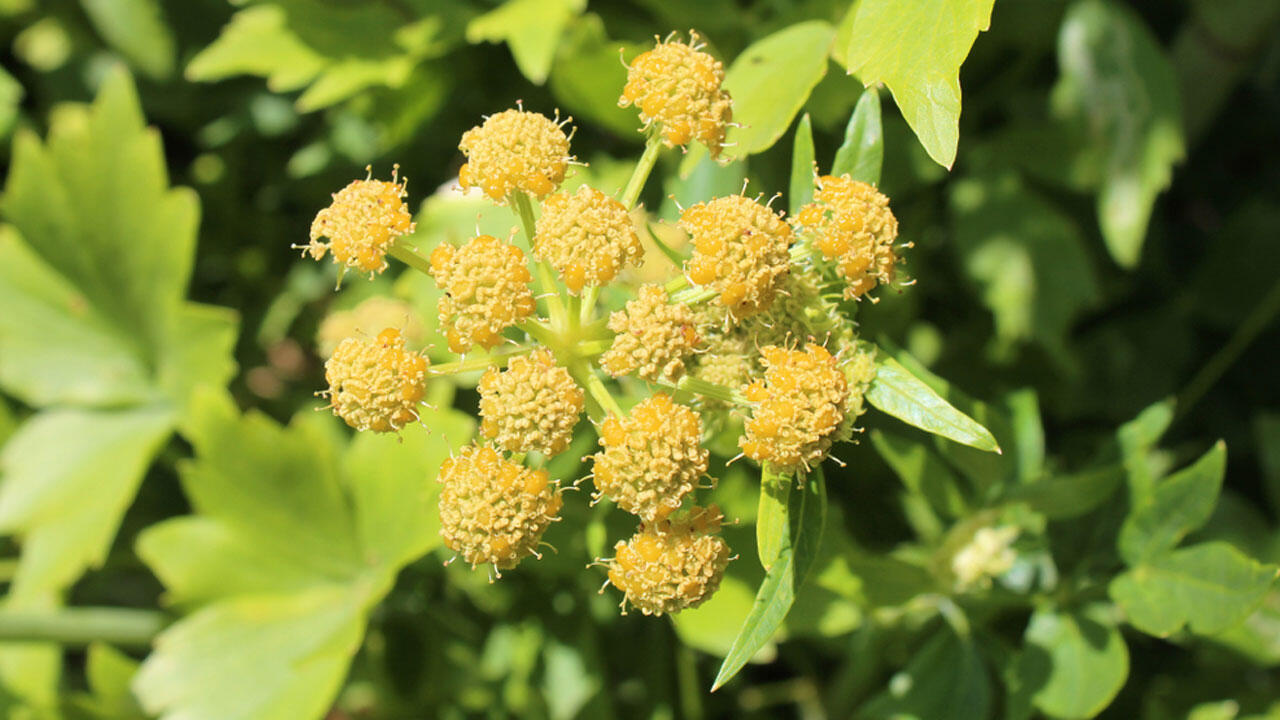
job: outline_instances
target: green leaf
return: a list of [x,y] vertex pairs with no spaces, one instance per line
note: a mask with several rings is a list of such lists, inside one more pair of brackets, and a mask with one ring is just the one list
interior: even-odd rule
[[767,571],[775,564],[784,546],[790,545],[789,502],[794,481],[791,476],[778,472],[766,463],[762,470],[760,493],[756,524],[758,556],[762,567]]
[[1066,612],[1045,608],[1033,613],[1024,635],[1024,648],[1018,660],[1018,676],[1025,690],[1033,692],[1032,701],[1036,707],[1050,717],[1067,719],[1092,718],[1108,706],[1124,684],[1129,670],[1129,657],[1126,644],[1104,605],[1093,605],[1080,610]]
[[[270,718],[288,719],[318,717],[330,706],[363,635],[369,611],[388,591],[398,570],[438,543],[434,477],[450,450],[469,439],[474,421],[452,410],[425,411],[423,423],[404,428],[400,437],[365,434],[345,448],[330,429],[333,420],[306,410],[286,429],[255,413],[242,416],[224,393],[198,393],[186,431],[197,457],[183,468],[183,483],[196,514],[169,520],[148,528],[139,538],[137,551],[166,586],[168,600],[191,613],[161,634],[133,685],[147,712],[165,717]],[[432,399],[447,408],[448,394]]]
[[815,152],[810,115],[806,113],[797,125],[794,138],[791,165],[791,171],[789,187],[788,206],[793,216],[802,207],[811,201],[814,193],[815,179]]
[[6,140],[13,129],[18,119],[20,110],[20,103],[25,93],[24,87],[8,72],[0,67],[0,140]]
[[768,643],[787,615],[819,552],[825,523],[827,501],[824,474],[819,466],[808,477],[799,501],[791,504],[789,511],[789,528],[775,561],[762,582],[751,610],[731,648],[722,663],[712,687],[713,692],[733,678],[758,651]]
[[962,444],[986,451],[999,453],[1000,449],[994,437],[987,429],[955,408],[925,383],[913,375],[896,360],[883,354],[877,361],[877,374],[866,394],[866,398],[874,407],[911,425]]
[[1131,505],[1136,506],[1143,504],[1151,492],[1157,477],[1149,458],[1150,453],[1172,422],[1174,415],[1174,400],[1170,398],[1153,404],[1142,411],[1137,417],[1121,426],[1116,434],[1130,489]]
[[160,5],[154,0],[81,0],[81,4],[93,25],[108,43],[122,54],[137,68],[154,79],[165,80],[172,74],[174,66],[175,45],[173,35],[163,20]]
[[830,174],[836,176],[849,175],[852,179],[875,185],[879,183],[883,161],[884,142],[881,120],[881,107],[878,89],[866,88],[860,97],[846,127],[843,141],[834,158]]
[[968,639],[959,638],[947,630],[942,630],[917,652],[906,668],[891,678],[886,689],[866,703],[858,714],[858,718],[905,720],[976,720],[989,717],[991,701],[990,685],[986,670],[978,651]]
[[1103,169],[1098,198],[1098,214],[1103,236],[1114,260],[1123,267],[1133,268],[1138,262],[1155,198],[1170,184],[1172,166],[1185,156],[1180,102],[1174,68],[1157,41],[1136,13],[1118,3],[1084,0],[1070,7],[1059,31],[1058,54],[1061,76],[1053,95],[1054,114],[1075,124],[1088,134],[1092,152]]
[[471,21],[467,26],[466,35],[468,42],[507,42],[521,73],[533,83],[540,85],[546,81],[561,37],[570,21],[586,7],[586,0],[508,0],[503,5]]
[[134,698],[130,689],[130,683],[140,664],[132,658],[106,644],[94,643],[89,646],[86,656],[85,673],[90,693],[72,695],[69,705],[80,713],[71,717],[92,718],[96,720],[145,720],[147,716]]
[[1030,340],[1038,341],[1053,358],[1069,358],[1066,338],[1079,315],[1097,304],[1100,298],[1098,282],[1080,230],[1067,215],[1029,189],[1013,174],[982,176],[954,183],[950,199],[957,243],[968,275],[981,289],[982,302],[993,312],[997,344],[1006,354],[1018,343]]
[[889,88],[904,117],[931,157],[939,164],[950,168],[954,162],[958,140],[958,122],[961,109],[959,70],[979,32],[988,28],[994,0],[860,0],[851,29],[847,56],[848,70],[868,86],[883,83]]
[[1200,527],[1210,518],[1222,487],[1226,463],[1226,446],[1220,441],[1195,463],[1159,483],[1146,503],[1132,509],[1120,530],[1118,545],[1121,557],[1130,565],[1139,565],[1176,547],[1186,535]]
[[1110,465],[1069,475],[1053,476],[1028,485],[1015,486],[1006,496],[1007,501],[1026,502],[1033,509],[1051,520],[1069,519],[1085,515],[1109,499],[1123,480],[1124,472],[1120,465]]
[[[928,527],[916,530],[927,530],[929,536],[937,537],[944,527],[939,518],[953,519],[968,513],[968,504],[961,489],[960,480],[947,464],[927,445],[905,437],[877,429],[871,432],[872,445],[899,478],[910,495],[917,498],[924,504],[929,516],[925,521]],[[921,510],[908,507],[909,519],[920,520]]]
[[1110,596],[1127,614],[1129,623],[1141,631],[1159,637],[1167,637],[1187,625],[1192,632],[1203,635],[1217,634],[1243,621],[1261,602],[1280,571],[1275,566],[1259,563],[1225,542],[1210,542],[1184,548],[1162,555],[1129,570],[1114,578],[1109,585]]
[[589,13],[574,21],[565,37],[551,69],[548,84],[553,94],[565,109],[599,126],[605,127],[621,138],[641,143],[643,139],[634,111],[617,106],[621,89],[626,83],[627,69],[619,60],[629,61],[642,50],[640,45],[609,39],[599,14]]
[[99,565],[104,560],[120,520],[156,450],[172,430],[172,412],[165,408],[137,408],[117,410],[52,410],[40,413],[22,425],[0,453],[0,532],[22,537],[23,557],[10,593],[20,595],[29,592],[40,594],[70,586],[87,568]]

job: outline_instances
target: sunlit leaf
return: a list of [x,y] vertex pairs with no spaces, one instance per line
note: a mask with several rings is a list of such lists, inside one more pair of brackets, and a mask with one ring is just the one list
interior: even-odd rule
[[628,61],[641,51],[641,46],[609,39],[599,15],[588,13],[573,23],[567,32],[552,66],[548,84],[552,92],[563,108],[580,120],[606,127],[620,138],[641,142],[644,137],[633,110],[620,108],[617,103],[628,72],[619,59]]
[[984,451],[999,452],[999,446],[990,431],[955,408],[928,386],[891,357],[883,356],[877,360],[877,374],[866,394],[867,401],[878,409],[920,429]]
[[794,215],[801,207],[811,201],[814,193],[815,153],[810,116],[806,112],[796,127],[792,153],[788,201],[788,206]]
[[881,107],[878,90],[874,88],[867,88],[860,97],[846,127],[843,142],[835,155],[830,174],[836,176],[849,175],[852,179],[875,185],[879,183],[883,161],[884,142],[881,120]]
[[561,37],[570,21],[586,7],[586,0],[508,0],[503,5],[471,21],[467,27],[466,35],[469,42],[507,42],[521,73],[533,83],[541,85],[546,81]]
[[958,122],[961,109],[959,70],[978,34],[989,26],[993,0],[860,0],[850,33],[847,55],[847,68],[868,86],[881,83],[888,87],[903,115],[931,157],[939,164],[950,168],[954,162],[958,141]]
[[154,79],[166,79],[173,73],[175,46],[173,35],[164,20],[158,0],[81,0],[81,4],[94,26],[107,42],[119,51],[138,69]]
[[756,521],[758,557],[762,566],[767,571],[773,566],[785,546],[790,544],[789,534],[790,528],[788,514],[792,488],[794,481],[792,477],[778,472],[766,463],[762,471],[759,504]]
[[1024,635],[1024,646],[1019,661],[1019,679],[1025,689],[1033,693],[1032,700],[1036,708],[1053,718],[1073,719],[1093,717],[1109,705],[1124,684],[1128,674],[1129,656],[1124,640],[1103,605],[1094,605],[1078,611],[1064,612],[1046,608],[1033,612]]
[[1163,480],[1157,484],[1148,501],[1132,509],[1121,528],[1118,543],[1121,556],[1129,565],[1138,565],[1176,547],[1187,534],[1203,525],[1210,517],[1220,493],[1226,464],[1226,446],[1220,441],[1195,463]]

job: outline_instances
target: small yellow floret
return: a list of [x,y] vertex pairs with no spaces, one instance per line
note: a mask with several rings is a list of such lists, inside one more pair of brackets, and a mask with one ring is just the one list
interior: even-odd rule
[[615,558],[609,562],[608,580],[625,594],[624,609],[628,602],[646,615],[660,615],[698,606],[717,591],[729,561],[729,545],[718,535],[722,518],[719,508],[713,505],[707,508],[694,508],[686,517],[643,524],[638,532],[627,542],[618,542],[615,547]]
[[738,195],[732,195],[691,206],[683,212],[679,224],[691,237],[695,249],[685,268],[691,282],[710,287],[719,293],[719,302],[736,317],[744,317],[768,309],[790,268],[789,248],[793,240],[792,230],[779,215],[754,200]]
[[833,441],[850,430],[846,421],[849,392],[846,376],[837,365],[836,359],[824,348],[811,343],[803,350],[790,350],[770,345],[760,350],[765,369],[765,377],[746,386],[742,393],[757,406],[744,426],[745,432],[739,443],[745,455],[761,463],[767,462],[780,471],[791,472],[806,470],[824,459]]
[[708,148],[713,158],[720,153],[724,141],[726,128],[732,117],[732,100],[722,88],[724,77],[723,65],[708,54],[700,51],[697,34],[691,34],[690,43],[684,43],[674,39],[658,43],[654,49],[640,54],[629,64],[627,81],[618,103],[621,108],[635,104],[646,127],[658,122],[665,144],[670,147],[683,146],[696,139]]
[[334,413],[358,430],[381,432],[395,431],[418,418],[415,408],[424,398],[428,362],[425,356],[405,349],[405,340],[399,330],[387,327],[375,338],[364,336],[349,337],[340,342],[324,366],[329,389],[322,394],[329,396]]
[[549,480],[545,470],[532,470],[502,458],[492,447],[466,446],[457,455],[441,463],[439,478],[442,487],[439,500],[440,532],[446,546],[455,551],[470,565],[492,564],[498,569],[514,568],[525,556],[536,555],[543,533],[556,518],[562,505],[558,483]]
[[437,304],[441,328],[445,330],[450,350],[461,354],[477,343],[485,348],[491,348],[501,342],[501,332],[532,314],[537,307],[528,283],[532,281],[524,253],[517,247],[487,235],[480,235],[458,248],[446,243],[437,246],[430,256],[430,272],[443,292]]
[[617,333],[610,349],[601,358],[601,366],[615,378],[634,371],[643,379],[654,381],[662,379],[677,381],[684,375],[686,362],[691,356],[699,341],[694,313],[686,304],[669,304],[667,292],[659,285],[645,285],[640,288],[637,299],[627,302],[624,310],[612,314],[608,323],[609,329]]
[[636,265],[644,252],[629,213],[621,203],[599,191],[584,185],[573,194],[555,193],[542,203],[542,214],[536,224],[534,255],[552,265],[560,274],[569,290],[576,294],[585,286],[601,286],[609,283],[625,265]]
[[824,176],[818,179],[818,189],[812,203],[804,206],[796,216],[797,225],[813,234],[815,246],[827,260],[835,261],[838,273],[848,282],[845,292],[846,298],[860,298],[879,284],[887,284],[893,281],[898,260],[894,246],[898,233],[898,222],[889,207],[889,199],[869,184],[852,180],[847,175],[842,177]]
[[573,431],[584,408],[584,395],[567,370],[557,365],[550,350],[540,349],[529,355],[512,358],[505,372],[492,368],[485,373],[477,386],[481,394],[480,411],[483,418],[481,430],[485,436],[510,452],[538,451],[548,456],[556,455],[565,449],[572,439]]
[[594,455],[593,481],[600,493],[615,501],[620,508],[646,519],[661,518],[680,506],[685,496],[692,491],[706,472],[709,452],[702,447],[702,427],[699,415],[687,407],[675,403],[666,394],[658,394],[634,406],[626,418],[611,417],[602,422],[600,443],[604,450]]
[[564,179],[567,167],[571,160],[569,139],[557,122],[539,113],[510,109],[488,117],[482,125],[472,128],[463,134],[459,146],[468,159],[459,172],[459,183],[465,189],[478,186],[492,200],[503,202],[513,191],[520,190],[540,199],[553,192]]
[[386,252],[399,236],[413,232],[415,225],[403,199],[406,195],[406,180],[393,171],[393,178],[391,182],[368,179],[354,181],[334,195],[331,205],[319,211],[311,225],[310,242],[305,251],[319,261],[327,251],[332,253],[334,262],[353,269],[375,273],[387,269]]

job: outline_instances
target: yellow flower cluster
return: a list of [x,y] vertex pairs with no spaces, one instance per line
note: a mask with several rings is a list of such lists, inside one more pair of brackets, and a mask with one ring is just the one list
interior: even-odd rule
[[474,344],[490,349],[500,343],[502,331],[531,315],[537,307],[528,284],[532,281],[524,253],[517,247],[487,235],[479,235],[459,248],[443,242],[430,255],[430,272],[444,293],[438,301],[438,310],[441,326],[445,329],[450,350],[457,353],[466,352]]
[[600,426],[600,443],[604,450],[594,455],[594,482],[599,492],[616,502],[621,509],[646,519],[661,518],[680,506],[685,496],[691,492],[707,471],[708,451],[702,447],[702,427],[699,415],[687,407],[674,403],[669,396],[659,393],[637,404],[625,418],[609,417]]
[[851,180],[847,175],[842,177],[824,176],[818,179],[818,188],[813,202],[801,208],[795,219],[798,226],[814,235],[815,245],[825,258],[836,263],[837,271],[847,282],[845,298],[859,298],[881,283],[893,282],[897,260],[894,245],[898,235],[898,223],[890,209],[888,198],[867,183]]
[[506,370],[488,369],[479,382],[482,434],[510,452],[538,451],[550,457],[561,452],[570,444],[574,429],[584,408],[584,395],[567,370],[557,365],[551,351],[540,349],[527,356],[519,356],[511,359]]
[[353,181],[333,196],[332,204],[318,212],[310,228],[310,241],[305,251],[315,260],[321,260],[327,251],[332,253],[334,262],[349,268],[376,274],[388,268],[384,255],[397,238],[414,230],[415,225],[403,199],[406,195],[406,179],[399,178],[394,170],[391,182],[369,179]]
[[465,189],[478,186],[487,196],[496,201],[503,201],[514,191],[523,191],[539,199],[553,192],[563,180],[571,157],[568,137],[557,122],[538,113],[513,109],[489,116],[482,125],[469,130],[462,136],[459,146],[468,159],[459,171],[459,183]]
[[442,485],[439,502],[441,530],[445,545],[456,552],[471,565],[491,564],[499,570],[514,567],[527,555],[536,555],[543,533],[559,513],[562,504],[559,485],[549,481],[545,470],[535,471],[501,458],[491,447],[467,446],[456,456],[445,460],[440,467],[439,481]]
[[422,322],[410,304],[401,300],[374,295],[362,301],[352,309],[333,312],[322,321],[316,333],[317,351],[323,356],[330,356],[341,341],[353,335],[375,332],[382,328],[399,326],[401,332],[408,344],[419,346],[424,344],[426,332]]
[[691,206],[682,213],[679,226],[690,235],[694,246],[694,253],[686,265],[688,279],[698,285],[708,286],[719,294],[719,302],[736,317],[744,317],[767,309],[775,297],[778,288],[790,269],[789,249],[793,239],[792,230],[779,215],[754,200],[738,195],[732,195]]
[[728,545],[718,534],[723,517],[716,505],[705,508],[693,508],[685,518],[661,520],[644,526],[627,542],[619,541],[615,547],[615,558],[609,563],[608,580],[625,594],[625,600],[646,615],[660,615],[698,606],[717,590],[730,558]]
[[424,397],[428,361],[424,355],[406,350],[404,337],[398,329],[386,328],[375,339],[367,336],[351,336],[340,342],[324,366],[329,389],[324,393],[329,398],[334,412],[353,428],[378,432],[396,431],[418,418],[416,407]]
[[629,213],[621,203],[593,188],[583,185],[572,195],[562,192],[551,195],[542,203],[542,216],[537,220],[533,251],[536,257],[549,263],[558,271],[569,290],[576,294],[586,285],[601,286],[610,283],[625,265],[636,265],[644,252]]
[[765,377],[746,386],[743,394],[757,406],[745,424],[745,433],[739,443],[745,455],[761,463],[768,463],[781,472],[791,473],[803,471],[821,462],[835,439],[843,432],[848,432],[845,422],[849,393],[846,376],[837,365],[836,359],[824,348],[810,343],[804,350],[790,350],[775,346],[761,348],[761,355],[766,367]]
[[627,81],[618,104],[622,107],[634,105],[640,109],[640,117],[646,128],[652,123],[658,123],[667,147],[682,146],[696,139],[706,145],[713,158],[720,153],[725,137],[726,127],[732,117],[732,100],[722,88],[724,73],[722,64],[698,48],[696,35],[692,35],[689,44],[673,39],[658,43],[654,49],[640,54],[629,64]]
[[610,349],[600,359],[601,367],[616,378],[636,370],[638,377],[651,381],[662,379],[676,381],[684,375],[686,361],[692,354],[699,341],[694,313],[687,305],[669,303],[667,292],[659,285],[645,285],[639,289],[637,299],[627,302],[625,310],[613,313],[608,322],[608,328],[616,333]]

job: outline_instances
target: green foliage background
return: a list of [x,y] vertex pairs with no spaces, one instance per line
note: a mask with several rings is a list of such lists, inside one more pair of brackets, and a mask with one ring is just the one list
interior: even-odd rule
[[[1280,4],[1272,0],[865,0],[589,2],[584,0],[0,0],[0,156],[7,167],[0,220],[0,714],[12,718],[254,718],[597,717],[1280,718],[1280,381],[1280,209]],[[324,381],[314,338],[321,319],[375,293],[398,295],[431,317],[435,289],[413,271],[334,289],[333,269],[297,258],[313,213],[369,163],[381,177],[397,161],[421,207],[415,241],[422,247],[483,229],[500,235],[513,220],[484,204],[433,193],[457,176],[459,135],[485,115],[514,105],[574,115],[582,181],[619,188],[643,145],[633,111],[616,108],[627,59],[670,31],[696,28],[725,63],[737,121],[729,167],[713,165],[700,149],[664,155],[643,199],[659,218],[673,218],[673,202],[753,188],[797,208],[809,159],[880,183],[900,220],[913,284],[856,308],[862,337],[882,348],[874,406],[952,439],[981,447],[988,427],[1004,453],[985,453],[870,412],[862,438],[792,501],[785,574],[765,574],[755,548],[759,472],[741,463],[715,471],[737,561],[713,601],[674,620],[621,616],[585,562],[631,531],[626,519],[568,504],[569,519],[547,537],[560,550],[493,583],[457,564],[444,569],[433,508],[435,467],[472,432],[475,395],[465,382],[434,386],[430,436],[415,426],[396,438],[348,435],[311,397]],[[947,562],[982,526],[1017,525],[1017,563],[987,591],[957,591]],[[567,478],[595,440],[586,432],[550,469]],[[744,623],[760,587],[769,612],[782,624]],[[920,398],[947,400],[923,415]]]

